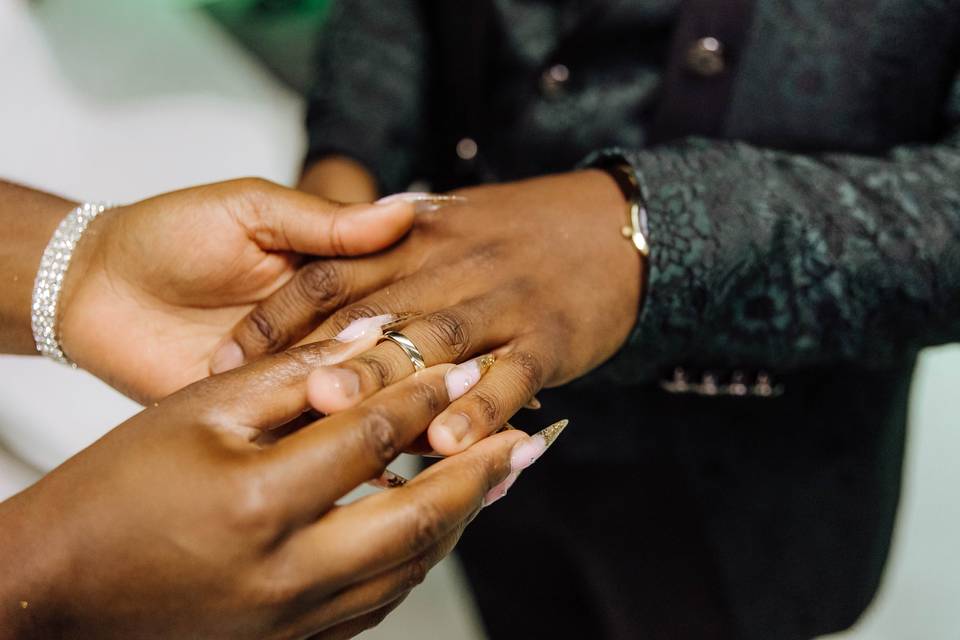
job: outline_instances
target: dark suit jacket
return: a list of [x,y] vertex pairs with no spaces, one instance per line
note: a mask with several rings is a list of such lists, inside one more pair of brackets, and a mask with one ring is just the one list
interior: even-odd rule
[[[712,0],[436,2],[353,0],[336,4],[322,46],[318,87],[310,109],[310,158],[341,152],[359,159],[375,173],[385,191],[401,190],[415,177],[446,186],[478,180],[503,180],[570,169],[592,154],[620,154],[634,166],[647,203],[652,247],[646,299],[629,342],[610,363],[544,402],[581,425],[556,454],[569,460],[632,460],[656,429],[665,452],[682,465],[694,509],[699,512],[742,638],[800,638],[846,627],[856,619],[875,593],[889,545],[898,496],[909,384],[917,350],[960,337],[960,2],[953,0]],[[457,156],[457,141],[474,139],[480,152],[472,159]],[[773,382],[753,387],[763,371]]]

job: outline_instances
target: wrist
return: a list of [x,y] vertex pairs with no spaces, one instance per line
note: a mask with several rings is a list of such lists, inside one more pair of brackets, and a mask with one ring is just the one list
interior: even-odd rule
[[31,318],[33,286],[43,252],[60,222],[77,204],[58,197],[0,181],[0,223],[5,231],[0,242],[0,275],[3,293],[0,297],[0,353],[36,355],[36,346],[31,327]]
[[91,221],[77,243],[69,267],[64,275],[57,313],[58,338],[61,348],[67,357],[79,367],[89,369],[86,355],[97,350],[86,348],[91,329],[94,333],[102,333],[103,327],[83,327],[86,320],[97,316],[96,310],[89,304],[90,300],[98,300],[97,296],[86,295],[85,290],[109,285],[96,275],[101,272],[105,253],[103,249],[107,232],[112,223],[120,213],[120,209],[108,209]]
[[69,536],[60,535],[55,523],[61,520],[57,516],[44,518],[38,513],[34,496],[36,486],[0,504],[0,609],[0,640],[19,638],[48,637],[48,632],[55,626],[62,605],[57,589],[70,583]]

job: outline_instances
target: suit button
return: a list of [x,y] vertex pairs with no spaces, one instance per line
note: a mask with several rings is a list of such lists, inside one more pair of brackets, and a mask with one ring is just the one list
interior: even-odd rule
[[704,37],[693,43],[688,50],[686,58],[686,66],[688,70],[702,77],[714,77],[724,72],[726,65],[724,54],[724,48],[721,42],[715,37]]
[[541,75],[540,82],[541,92],[548,97],[554,97],[560,95],[564,90],[566,84],[570,78],[570,70],[565,64],[555,64],[543,71]]
[[478,153],[479,149],[477,142],[473,138],[465,137],[458,142],[456,146],[456,154],[461,160],[468,161],[475,159]]

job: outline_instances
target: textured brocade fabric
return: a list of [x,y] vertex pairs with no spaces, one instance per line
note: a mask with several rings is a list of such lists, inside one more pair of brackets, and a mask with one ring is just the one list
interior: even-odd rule
[[644,380],[679,361],[710,367],[765,366],[782,371],[852,360],[867,366],[891,366],[919,347],[956,340],[960,333],[960,80],[945,111],[955,127],[937,144],[899,147],[880,157],[844,154],[797,154],[738,143],[693,139],[650,151],[621,151],[636,167],[648,202],[652,242],[648,296],[628,348],[606,367],[620,380]]

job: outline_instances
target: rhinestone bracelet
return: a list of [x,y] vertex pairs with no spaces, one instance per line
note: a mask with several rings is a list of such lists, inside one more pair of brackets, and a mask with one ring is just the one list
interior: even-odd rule
[[92,220],[109,208],[107,204],[86,203],[70,212],[59,225],[42,255],[33,290],[31,319],[33,333],[38,352],[60,363],[77,367],[62,351],[57,332],[57,318],[59,302],[63,281],[79,239]]

